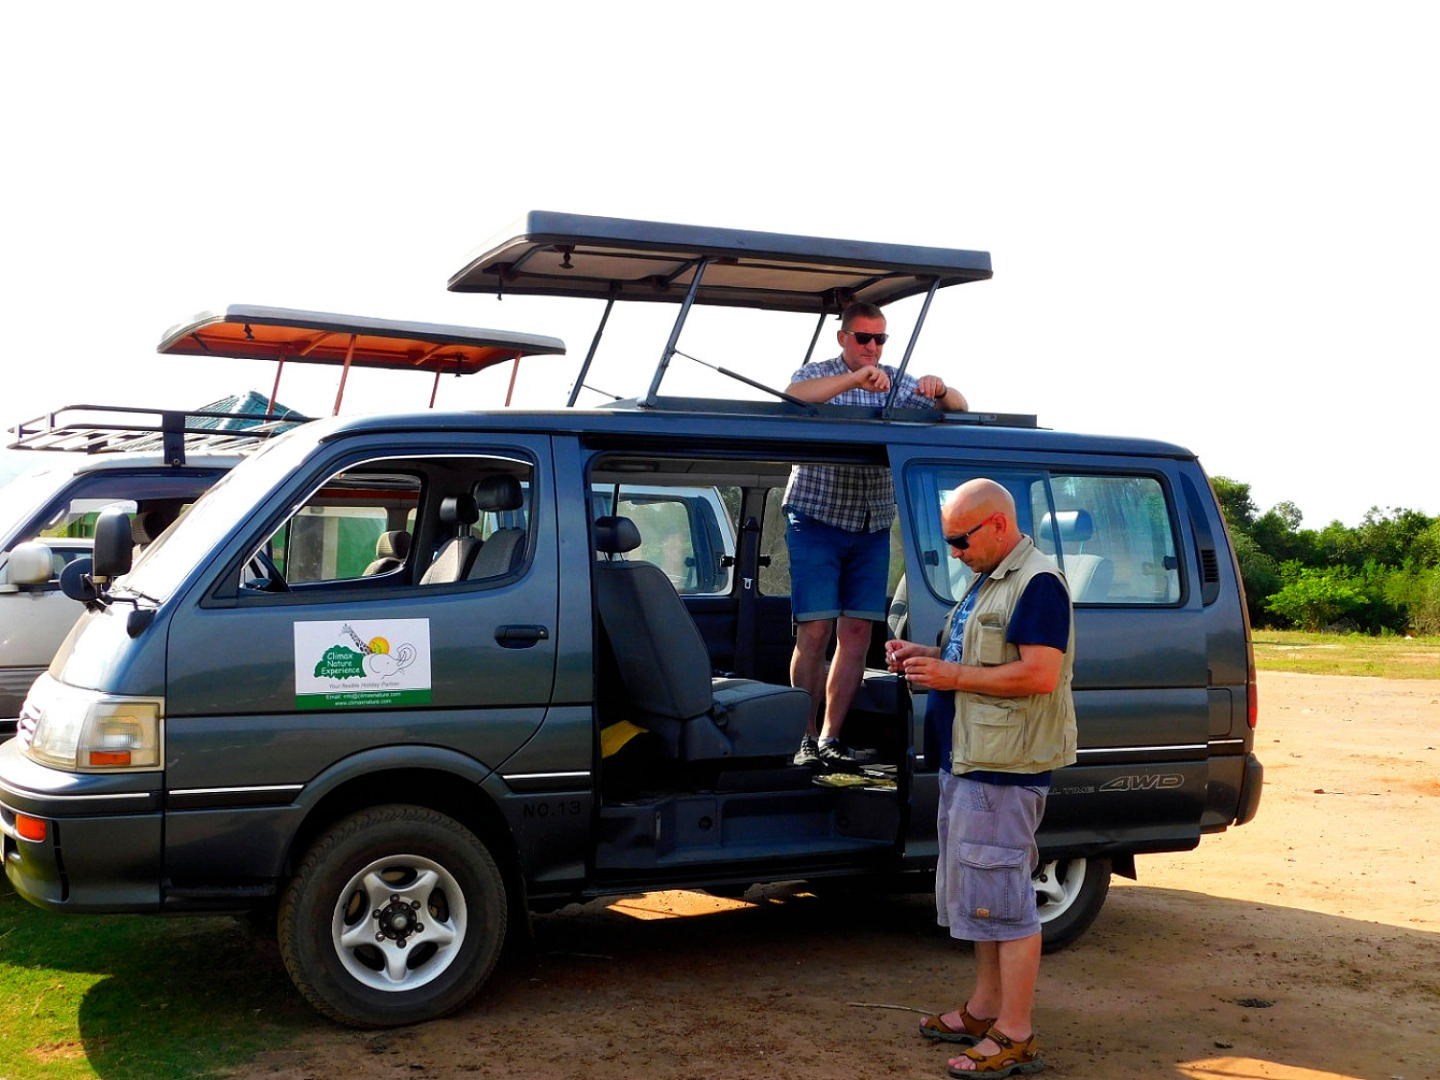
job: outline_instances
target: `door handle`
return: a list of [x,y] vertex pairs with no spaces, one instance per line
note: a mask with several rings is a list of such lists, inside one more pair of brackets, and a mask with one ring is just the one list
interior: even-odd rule
[[502,647],[511,649],[528,648],[541,641],[549,640],[548,628],[540,625],[507,624],[498,627],[495,632],[495,639]]

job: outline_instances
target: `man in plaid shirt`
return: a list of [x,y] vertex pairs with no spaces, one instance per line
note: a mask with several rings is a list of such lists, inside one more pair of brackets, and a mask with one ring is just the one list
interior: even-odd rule
[[[888,584],[889,532],[897,510],[891,473],[885,466],[796,465],[784,494],[796,640],[791,666],[792,684],[811,693],[811,716],[795,764],[853,770],[858,758],[839,742],[840,729],[862,678],[873,622],[884,619]],[[877,306],[858,302],[845,309],[837,335],[841,356],[808,364],[796,371],[786,392],[808,402],[883,407],[896,372],[879,362],[887,336],[885,316]],[[906,377],[894,404],[901,407],[966,411],[967,399],[938,376]],[[835,654],[827,672],[826,656],[833,627],[836,638]],[[823,727],[816,728],[821,698],[825,701]]]

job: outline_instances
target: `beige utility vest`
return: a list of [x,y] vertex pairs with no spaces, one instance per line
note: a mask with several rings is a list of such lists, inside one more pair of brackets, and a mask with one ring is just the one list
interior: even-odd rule
[[[955,692],[955,716],[953,732],[952,771],[957,775],[976,770],[1018,773],[1039,773],[1065,766],[1076,761],[1077,732],[1071,685],[1074,655],[1074,622],[1072,610],[1068,640],[1057,685],[1051,693],[1010,698],[960,691]],[[1065,579],[1052,559],[1040,552],[1027,535],[981,583],[963,633],[961,664],[993,666],[1020,660],[1019,648],[1007,640],[1009,620],[1028,583],[1038,574],[1049,573]],[[942,642],[950,634],[948,622]]]

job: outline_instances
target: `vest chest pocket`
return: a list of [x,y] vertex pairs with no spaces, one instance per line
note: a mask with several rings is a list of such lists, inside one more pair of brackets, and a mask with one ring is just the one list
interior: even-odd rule
[[998,612],[987,612],[978,615],[978,660],[981,665],[997,665],[1005,662],[1005,638],[1006,628]]

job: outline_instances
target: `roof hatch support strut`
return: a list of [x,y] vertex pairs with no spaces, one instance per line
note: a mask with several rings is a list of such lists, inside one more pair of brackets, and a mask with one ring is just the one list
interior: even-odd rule
[[349,336],[349,340],[334,407],[333,415],[338,415],[345,385],[354,355],[358,335],[352,332]]
[[656,369],[646,397],[640,404],[646,407],[653,407],[656,403],[660,384],[676,349],[679,336],[699,289],[705,268],[712,260],[708,257],[702,257],[695,264],[695,272],[688,292],[681,306],[669,338]]
[[513,360],[509,382],[505,399],[505,405],[507,408],[511,405],[516,381],[518,374],[518,369],[521,357],[517,352]]
[[828,313],[822,311],[819,317],[802,365],[810,363],[813,359],[814,352]]
[[882,418],[887,418],[892,415],[895,401],[897,397],[920,332],[922,328],[930,306],[940,285],[938,278],[932,278],[920,311],[910,337],[903,357],[898,367],[881,414]]
[[585,380],[619,292],[618,283],[614,283],[590,346],[579,373],[572,387],[566,404],[566,408],[573,408],[580,391],[584,386]]
[[278,391],[286,357],[281,352],[277,357],[277,366],[275,378],[267,409],[267,414],[274,414],[276,409],[276,405],[278,398]]

